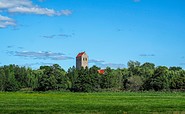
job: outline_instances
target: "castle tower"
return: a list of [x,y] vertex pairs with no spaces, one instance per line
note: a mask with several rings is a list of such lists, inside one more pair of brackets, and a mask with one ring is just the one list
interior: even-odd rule
[[85,68],[88,67],[88,55],[84,52],[79,53],[76,57],[76,67],[77,69],[81,69],[81,67]]

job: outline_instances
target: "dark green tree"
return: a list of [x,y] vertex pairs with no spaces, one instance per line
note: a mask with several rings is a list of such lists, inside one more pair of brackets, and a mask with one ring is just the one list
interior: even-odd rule
[[152,89],[151,90],[159,91],[164,90],[168,90],[169,88],[170,83],[169,85],[168,72],[168,68],[164,66],[160,66],[158,67],[157,67],[155,71],[153,76],[148,79],[145,83],[146,83],[145,85],[145,89],[148,90]]
[[89,80],[88,75],[88,68],[85,68],[85,70],[82,66],[80,70],[78,70],[78,75],[75,82],[74,83],[73,90],[77,92],[88,92],[88,88],[89,90],[88,85],[89,85],[88,78]]
[[5,90],[6,78],[5,73],[3,69],[4,68],[0,68],[0,91],[4,91]]
[[16,79],[14,73],[14,68],[13,70],[14,66],[15,65],[10,65],[8,66],[4,66],[4,70],[6,78],[5,81],[4,90],[7,91],[16,91],[20,89],[20,87],[19,83]]

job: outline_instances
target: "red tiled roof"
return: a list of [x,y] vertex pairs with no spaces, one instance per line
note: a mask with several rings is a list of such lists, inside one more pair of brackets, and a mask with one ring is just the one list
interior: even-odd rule
[[82,56],[85,52],[82,52],[80,53],[75,57],[77,58]]
[[101,69],[99,70],[98,71],[99,74],[104,74],[105,72],[105,70],[103,69]]

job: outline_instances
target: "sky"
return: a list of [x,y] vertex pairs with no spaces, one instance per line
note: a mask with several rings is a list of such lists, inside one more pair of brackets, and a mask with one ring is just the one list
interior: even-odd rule
[[99,67],[104,68],[108,66],[112,68],[123,68],[127,67],[127,63],[129,60],[138,61],[142,63],[149,62],[153,63],[157,66],[179,66],[185,69],[185,0],[0,0],[0,66],[12,64],[29,67],[36,69],[43,65],[47,65],[58,64],[66,70],[70,67],[75,66],[75,60],[77,53],[85,51],[89,57],[89,66],[96,65]]

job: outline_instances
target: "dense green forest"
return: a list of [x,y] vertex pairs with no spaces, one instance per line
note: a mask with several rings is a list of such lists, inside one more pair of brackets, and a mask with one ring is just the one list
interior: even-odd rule
[[146,63],[142,64],[137,61],[128,61],[128,68],[118,69],[112,69],[107,67],[104,74],[99,74],[98,71],[100,68],[96,66],[92,66],[91,68],[82,68],[79,70],[74,67],[69,68],[67,72],[57,64],[50,66],[40,66],[40,68],[36,70],[29,68],[24,67],[20,67],[16,65],[0,66],[0,91],[17,91],[21,90],[38,91],[46,91],[51,90],[79,92],[87,92],[110,91],[185,91],[185,71],[180,67],[169,67],[161,66],[155,67],[155,64],[151,63]]

